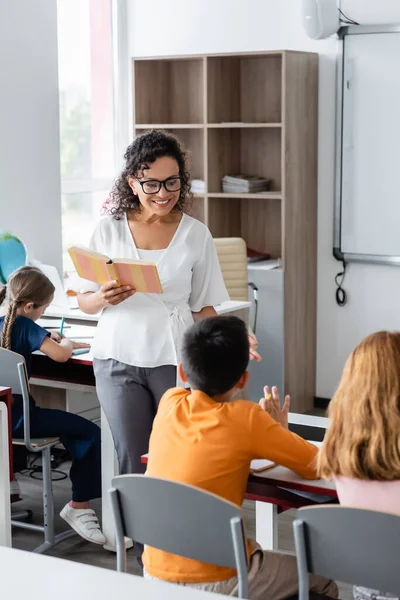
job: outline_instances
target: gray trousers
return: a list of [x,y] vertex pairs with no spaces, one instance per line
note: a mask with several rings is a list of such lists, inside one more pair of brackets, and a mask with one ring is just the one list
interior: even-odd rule
[[119,462],[120,474],[141,473],[145,472],[145,466],[141,462],[141,455],[148,453],[148,446],[153,422],[161,397],[168,389],[176,386],[176,366],[169,365],[152,368],[144,368],[127,365],[112,359],[103,360],[93,359],[93,365],[96,381],[96,389],[99,401],[103,409],[111,430]]

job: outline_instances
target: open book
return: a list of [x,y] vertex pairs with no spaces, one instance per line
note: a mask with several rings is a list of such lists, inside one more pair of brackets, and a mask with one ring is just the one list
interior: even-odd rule
[[157,268],[154,263],[148,263],[141,261],[126,259],[111,259],[107,256],[78,246],[73,246],[68,249],[69,253],[77,272],[80,277],[97,283],[103,285],[109,281],[116,280],[120,286],[131,285],[137,292],[154,293],[163,293],[163,292]]

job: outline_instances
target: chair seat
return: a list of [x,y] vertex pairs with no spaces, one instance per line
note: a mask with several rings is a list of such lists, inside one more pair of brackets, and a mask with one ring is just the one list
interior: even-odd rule
[[[52,445],[56,444],[60,441],[58,437],[55,437],[51,438],[31,438],[31,443],[32,447],[43,447],[52,444]],[[25,444],[24,439],[22,438],[13,438],[12,440],[12,444],[16,445],[20,445],[24,446]]]

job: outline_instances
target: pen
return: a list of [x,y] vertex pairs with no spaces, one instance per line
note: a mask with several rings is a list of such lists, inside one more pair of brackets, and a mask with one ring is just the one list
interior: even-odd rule
[[60,334],[59,332],[60,338],[62,338],[63,332],[64,327],[65,317],[62,317],[61,321]]

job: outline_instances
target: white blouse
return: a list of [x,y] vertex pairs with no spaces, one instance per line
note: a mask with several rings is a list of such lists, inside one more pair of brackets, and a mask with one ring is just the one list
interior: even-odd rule
[[[177,365],[179,361],[179,350],[184,332],[193,322],[192,312],[198,312],[207,306],[215,306],[230,299],[222,275],[213,239],[207,227],[196,219],[183,214],[173,239],[165,250],[146,252],[137,250],[126,217],[117,220],[112,217],[105,217],[96,228],[89,244],[90,249],[105,254],[111,258],[125,258],[148,261],[150,257],[157,265],[164,294],[137,293],[118,305],[105,308],[101,314],[92,346],[93,356],[98,359],[114,359],[125,364],[147,368],[165,365]],[[81,292],[95,291],[100,287],[85,281]]]

